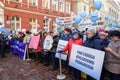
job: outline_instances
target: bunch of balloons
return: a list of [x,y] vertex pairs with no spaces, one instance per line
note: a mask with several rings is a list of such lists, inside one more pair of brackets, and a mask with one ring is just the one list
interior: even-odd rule
[[3,31],[4,31],[6,37],[7,36],[9,35],[9,33],[8,29],[3,26],[3,27],[0,28],[0,32]]
[[[78,12],[77,14],[73,19],[76,24],[78,24],[82,21],[81,20],[85,18],[87,14],[85,13],[87,12]],[[90,18],[92,22],[96,22],[98,20],[98,16],[97,12],[91,12],[90,17]],[[96,2],[95,0],[94,7],[96,10],[100,10],[102,7],[102,1],[101,0],[97,0]],[[59,25],[60,25],[60,19],[56,19],[56,24]],[[105,19],[108,20],[109,18],[109,16],[106,16]]]

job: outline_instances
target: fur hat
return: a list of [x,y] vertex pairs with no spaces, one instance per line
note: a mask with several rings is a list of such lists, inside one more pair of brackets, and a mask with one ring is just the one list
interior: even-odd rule
[[120,37],[120,32],[117,30],[113,30],[115,31],[110,31],[109,35],[112,37],[112,36],[116,36]]

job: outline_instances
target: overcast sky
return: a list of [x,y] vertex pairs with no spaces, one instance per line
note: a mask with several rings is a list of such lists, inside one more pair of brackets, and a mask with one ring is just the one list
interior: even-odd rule
[[113,0],[116,1],[120,1],[120,0]]

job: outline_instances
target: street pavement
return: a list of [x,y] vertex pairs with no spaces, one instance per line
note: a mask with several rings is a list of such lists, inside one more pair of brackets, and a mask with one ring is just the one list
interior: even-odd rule
[[[56,76],[59,74],[59,69],[55,70],[51,70],[50,68],[52,67],[50,66],[47,67],[42,64],[41,64],[36,61],[29,61],[31,62],[24,61],[17,55],[12,55],[14,54],[7,53],[7,58],[1,59],[0,60],[0,80],[57,80]],[[69,75],[65,75],[67,76],[65,80],[71,80],[71,76]]]

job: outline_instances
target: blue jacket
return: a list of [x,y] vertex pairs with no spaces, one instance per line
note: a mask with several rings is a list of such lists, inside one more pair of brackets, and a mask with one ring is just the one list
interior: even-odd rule
[[101,41],[98,37],[97,35],[93,37],[94,38],[88,39],[86,40],[83,45],[84,46],[95,49],[101,50]]
[[66,35],[62,35],[60,39],[62,40],[69,41],[70,38],[72,38],[70,34]]

